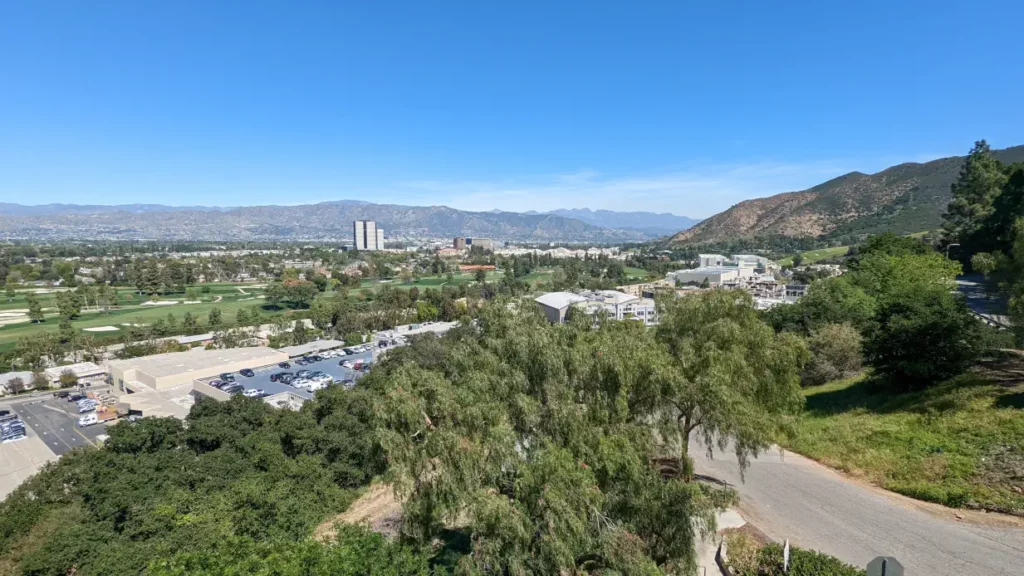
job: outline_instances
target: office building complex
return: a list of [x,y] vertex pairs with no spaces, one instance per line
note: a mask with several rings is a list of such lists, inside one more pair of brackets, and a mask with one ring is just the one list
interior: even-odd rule
[[453,249],[458,250],[463,250],[474,247],[478,247],[487,250],[493,250],[494,245],[492,239],[488,238],[455,237],[453,241]]
[[378,228],[376,221],[364,220],[358,220],[353,223],[353,233],[354,247],[358,250],[373,251],[382,250],[384,247],[384,234],[383,229]]

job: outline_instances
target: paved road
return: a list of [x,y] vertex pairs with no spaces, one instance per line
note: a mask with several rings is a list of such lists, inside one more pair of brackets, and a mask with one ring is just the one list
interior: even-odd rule
[[789,452],[782,457],[776,452],[764,455],[753,461],[741,481],[735,455],[716,452],[714,460],[708,459],[702,446],[693,441],[690,448],[697,473],[727,482],[739,491],[741,499],[740,511],[746,519],[774,539],[781,541],[788,538],[794,545],[819,550],[861,567],[878,555],[894,556],[906,567],[906,576],[1019,576],[1024,573],[1024,529],[985,527],[957,521],[950,512],[941,517],[925,511],[929,507],[848,480],[811,460]]
[[998,324],[1010,326],[1010,320],[1006,313],[1006,301],[998,295],[986,292],[984,278],[978,274],[963,275],[957,279],[957,290],[964,295],[968,305],[976,314],[994,321]]
[[[99,424],[81,429],[77,428],[77,415],[68,411],[75,405],[60,399],[50,399],[24,403],[14,406],[14,410],[47,446],[55,454],[59,456],[75,448],[94,444],[97,436],[105,432],[105,425]],[[60,406],[59,403],[63,403],[68,406]]]

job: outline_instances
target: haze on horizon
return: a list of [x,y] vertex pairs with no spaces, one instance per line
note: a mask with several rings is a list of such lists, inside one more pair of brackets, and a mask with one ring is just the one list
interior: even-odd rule
[[[661,1],[638,8],[610,2],[571,3],[342,5],[338,3],[184,2],[143,6],[133,2],[0,4],[0,65],[5,77],[0,106],[0,201],[33,204],[61,203],[235,206],[308,203],[344,199],[411,205],[444,205],[467,210],[547,211],[558,208],[645,210],[703,218],[749,198],[802,189],[851,171],[874,172],[894,164],[964,154],[976,139],[986,138],[995,149],[1020,144],[1024,118],[1015,99],[1024,78],[1007,72],[1001,56],[1018,52],[1015,25],[1024,8],[1008,2],[977,2],[967,12],[956,5],[915,1],[898,3],[866,2],[836,7],[802,0],[778,6],[764,4],[687,6]],[[998,79],[998,90],[978,85],[985,78]]]

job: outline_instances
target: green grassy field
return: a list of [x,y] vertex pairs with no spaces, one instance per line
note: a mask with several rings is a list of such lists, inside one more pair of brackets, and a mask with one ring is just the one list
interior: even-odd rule
[[[396,288],[408,290],[415,286],[422,290],[426,288],[433,288],[438,289],[445,285],[456,286],[462,284],[468,284],[476,282],[475,272],[455,273],[451,281],[447,279],[446,275],[428,276],[409,282],[403,282],[398,277],[389,282],[374,279],[361,281],[360,290],[376,290],[384,286],[390,285]],[[539,279],[548,279],[552,273],[552,269],[539,269],[521,278],[523,280],[532,283]],[[504,271],[489,271],[487,275],[487,282],[500,282],[504,277]]]
[[798,426],[798,435],[783,443],[787,448],[882,487],[911,497],[955,507],[967,507],[1024,515],[1024,380],[1001,369],[965,375],[926,391],[899,395],[872,391],[869,381],[861,377],[806,389],[807,409]]
[[649,275],[647,271],[643,269],[634,267],[625,267],[625,273],[627,276],[629,281],[639,281],[641,282],[647,279]]
[[[71,324],[78,330],[95,327],[114,326],[120,331],[82,332],[100,339],[117,339],[123,324],[150,324],[159,318],[164,318],[169,314],[174,314],[180,326],[185,313],[189,312],[200,320],[201,326],[206,324],[210,310],[220,308],[225,325],[233,325],[238,309],[264,305],[264,301],[256,297],[262,294],[262,288],[254,288],[252,284],[211,283],[209,292],[201,295],[202,304],[181,304],[185,299],[185,293],[163,295],[160,301],[178,301],[179,304],[164,306],[140,306],[150,297],[138,294],[129,288],[118,288],[121,306],[104,313],[86,310]],[[54,311],[46,311],[45,322],[36,324],[25,322],[0,326],[0,351],[13,348],[19,338],[41,332],[57,332],[60,319]],[[22,309],[27,308],[24,293],[19,293],[13,303],[1,298],[8,305],[0,310]],[[55,306],[55,294],[38,295],[43,308]],[[246,293],[239,291],[240,286]]]
[[[849,250],[849,246],[840,246],[808,251],[801,253],[804,259],[802,264],[812,264],[824,260],[840,256],[844,256]],[[781,266],[791,266],[793,263],[793,257],[787,257],[776,262]]]

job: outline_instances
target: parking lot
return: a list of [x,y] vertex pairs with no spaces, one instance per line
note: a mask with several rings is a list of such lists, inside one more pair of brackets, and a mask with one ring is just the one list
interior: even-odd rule
[[13,406],[13,411],[20,416],[53,453],[59,456],[77,447],[98,444],[97,437],[106,433],[106,426],[102,423],[83,428],[77,427],[77,421],[80,416],[75,403],[56,398],[43,398]]
[[[234,372],[235,382],[244,386],[246,390],[257,389],[262,389],[267,396],[283,392],[290,392],[307,399],[312,398],[312,393],[306,390],[270,380],[270,375],[281,372],[288,372],[295,374],[300,370],[321,371],[337,380],[356,379],[362,374],[357,371],[340,366],[340,361],[349,360],[354,362],[358,360],[369,361],[372,357],[372,350],[352,355],[343,355],[303,365],[298,365],[292,360],[290,368],[285,369],[276,365],[252,368],[255,372],[254,376],[246,377]],[[204,385],[219,378],[215,377],[201,380]]]

